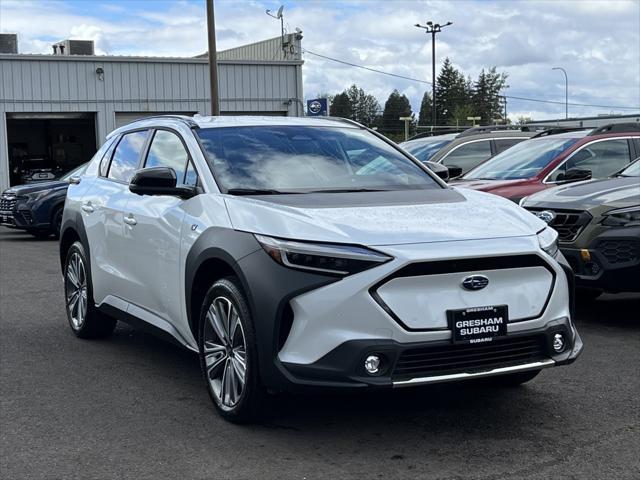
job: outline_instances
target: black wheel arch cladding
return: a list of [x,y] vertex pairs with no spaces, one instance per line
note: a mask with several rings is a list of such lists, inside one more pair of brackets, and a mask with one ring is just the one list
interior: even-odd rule
[[[208,289],[211,285],[195,285],[199,278],[204,278],[208,282],[217,275],[208,275],[201,277],[198,273],[201,267],[206,268],[206,264],[212,261],[223,262],[239,280],[247,301],[254,324],[261,380],[264,385],[277,388],[286,380],[277,366],[278,341],[280,320],[290,299],[305,292],[339,280],[339,278],[292,269],[281,266],[268,256],[257,241],[253,234],[220,227],[212,227],[201,234],[188,253],[185,266],[185,298],[189,323],[193,331],[197,332],[198,313],[202,305],[192,305],[195,293]],[[222,269],[219,278],[228,276],[228,272]]]

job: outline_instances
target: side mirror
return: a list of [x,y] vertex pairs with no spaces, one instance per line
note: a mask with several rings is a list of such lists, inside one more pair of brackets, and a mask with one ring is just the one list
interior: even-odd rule
[[567,170],[566,173],[558,175],[557,180],[563,182],[573,182],[577,181],[588,180],[592,178],[592,171],[587,169],[573,168]]
[[425,161],[424,164],[434,173],[439,177],[446,182],[449,180],[450,176],[448,168],[441,164],[435,163],[436,162]]
[[190,198],[196,195],[197,191],[195,187],[183,186],[177,186],[177,179],[175,171],[171,168],[165,167],[153,167],[139,170],[135,173],[129,184],[129,190],[134,193],[140,195],[160,195],[177,196],[183,198]]
[[448,166],[449,174],[450,178],[455,178],[460,177],[463,173],[462,168],[454,165],[450,165],[452,166]]

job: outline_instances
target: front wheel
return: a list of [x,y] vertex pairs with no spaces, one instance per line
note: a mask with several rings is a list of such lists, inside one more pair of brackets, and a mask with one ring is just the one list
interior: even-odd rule
[[248,305],[236,279],[226,278],[215,282],[207,292],[202,305],[199,324],[199,349],[201,368],[210,397],[222,417],[236,423],[244,423],[255,419],[259,414],[263,398],[263,390],[259,383],[255,334]]
[[63,211],[63,206],[60,206],[53,212],[51,220],[51,229],[50,233],[56,238],[59,238],[62,223]]
[[74,334],[81,338],[100,338],[110,336],[114,331],[117,321],[105,315],[98,311],[92,301],[93,297],[89,271],[84,248],[80,242],[75,242],[68,251],[65,264],[64,275],[64,287],[67,318]]

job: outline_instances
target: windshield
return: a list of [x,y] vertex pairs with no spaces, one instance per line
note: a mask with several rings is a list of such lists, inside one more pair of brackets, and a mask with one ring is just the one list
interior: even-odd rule
[[435,137],[428,140],[424,140],[409,142],[399,145],[405,150],[410,153],[422,162],[427,161],[441,149],[447,145],[453,140],[449,139],[444,139]]
[[560,138],[542,137],[521,142],[499,154],[472,170],[461,178],[466,179],[525,179],[534,177],[559,155],[576,143],[579,138]]
[[79,176],[83,174],[87,167],[86,163],[69,172],[60,178],[60,180],[65,181],[69,181],[70,178],[74,176]]
[[341,127],[295,126],[243,126],[239,127],[209,128],[196,130],[207,155],[207,159],[219,185],[227,192],[239,194],[245,193],[297,193],[372,190],[406,190],[440,188],[439,184],[423,169],[390,145],[365,130]]
[[632,164],[625,169],[619,173],[619,175],[624,176],[633,177],[640,176],[640,158],[635,160]]

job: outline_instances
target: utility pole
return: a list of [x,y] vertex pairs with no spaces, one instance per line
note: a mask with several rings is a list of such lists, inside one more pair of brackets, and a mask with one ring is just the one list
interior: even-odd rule
[[207,10],[207,22],[208,44],[208,53],[210,76],[211,111],[211,115],[216,116],[220,116],[220,110],[218,86],[217,56],[216,43],[215,28],[214,7],[213,0],[206,0]]
[[569,119],[568,112],[568,77],[567,73],[565,69],[561,67],[553,67],[552,70],[558,70],[562,71],[565,77],[565,118]]
[[442,32],[442,28],[453,24],[450,21],[442,25],[435,23],[435,24],[431,21],[427,21],[425,26],[419,24],[415,24],[415,27],[421,28],[425,30],[427,34],[431,33],[432,39],[432,119],[433,127],[435,127],[437,119],[436,114],[436,90],[435,55],[435,45],[436,33]]

